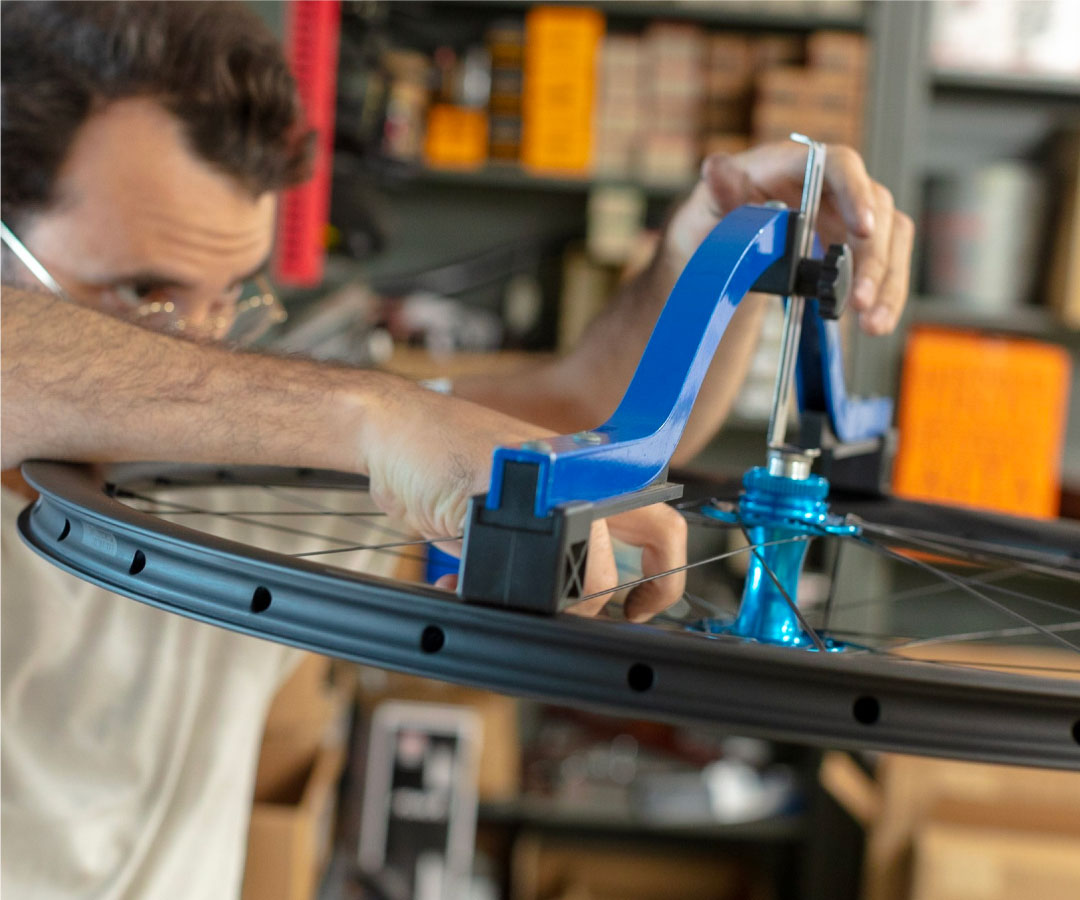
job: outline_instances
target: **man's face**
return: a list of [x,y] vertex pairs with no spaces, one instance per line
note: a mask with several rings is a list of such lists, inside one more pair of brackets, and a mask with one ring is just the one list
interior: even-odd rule
[[255,198],[231,177],[212,168],[187,149],[178,121],[153,100],[138,98],[113,102],[82,124],[56,179],[54,204],[46,211],[28,219],[18,236],[74,301],[157,329],[168,327],[170,315],[147,315],[152,303],[173,303],[172,319],[182,318],[190,335],[220,339],[230,324],[236,300],[247,283],[265,267],[272,245],[276,197],[269,192]]

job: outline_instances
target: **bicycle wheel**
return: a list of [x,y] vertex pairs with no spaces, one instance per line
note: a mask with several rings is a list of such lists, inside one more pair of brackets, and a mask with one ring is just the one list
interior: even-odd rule
[[[130,598],[216,625],[352,661],[633,717],[716,725],[742,733],[827,746],[877,749],[1059,767],[1080,767],[1080,527],[1063,523],[1040,523],[892,500],[881,503],[834,500],[834,508],[857,510],[865,526],[860,537],[814,540],[801,615],[837,652],[786,648],[711,632],[701,624],[721,622],[735,610],[739,573],[729,565],[755,551],[738,543],[742,532],[704,514],[730,488],[693,481],[680,507],[692,526],[689,589],[676,607],[646,626],[621,621],[616,603],[594,620],[567,614],[545,617],[475,605],[402,575],[401,562],[418,572],[423,544],[396,530],[368,501],[364,478],[315,470],[147,465],[116,467],[104,477],[70,464],[34,462],[23,471],[40,496],[19,518],[22,535],[35,551],[72,573]],[[399,566],[393,577],[379,577],[349,566],[357,555],[388,560]],[[872,561],[889,589],[870,592],[861,584],[859,560]],[[234,539],[237,525],[247,530],[244,544]],[[283,551],[281,539],[307,542]],[[212,486],[214,504],[200,500]]]

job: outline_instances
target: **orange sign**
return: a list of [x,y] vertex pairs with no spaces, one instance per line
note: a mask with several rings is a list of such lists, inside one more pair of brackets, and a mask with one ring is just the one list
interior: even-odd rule
[[940,328],[918,327],[911,332],[905,352],[898,423],[900,440],[894,473],[894,492],[899,496],[979,507],[1020,515],[1054,518],[1059,513],[1061,469],[1070,379],[1070,358],[1063,348],[1034,341]]

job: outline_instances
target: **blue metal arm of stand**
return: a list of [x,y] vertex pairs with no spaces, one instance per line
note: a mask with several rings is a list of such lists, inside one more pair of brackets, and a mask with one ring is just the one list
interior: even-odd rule
[[893,400],[886,397],[855,398],[848,395],[845,382],[839,322],[819,316],[817,301],[808,301],[805,306],[796,372],[797,393],[800,411],[826,412],[836,438],[843,443],[853,443],[879,437],[889,429],[893,412]]
[[543,517],[558,505],[573,501],[601,501],[645,488],[663,474],[678,443],[717,346],[738,304],[769,265],[785,255],[790,211],[745,205],[731,212],[712,231],[688,263],[671,292],[624,397],[608,421],[593,431],[496,449],[486,507],[500,508],[504,464],[512,461],[536,464],[539,468],[534,513]]
[[[622,401],[607,422],[591,431],[496,449],[486,508],[501,508],[504,466],[508,462],[532,463],[539,468],[533,513],[541,518],[561,504],[577,501],[599,502],[644,489],[662,475],[680,439],[717,346],[738,304],[770,265],[783,258],[794,213],[781,209],[746,206],[734,210],[715,227],[688,263],[671,292]],[[846,443],[877,437],[889,428],[893,406],[889,398],[856,399],[846,394],[838,323],[820,317],[816,301],[806,303],[796,374],[800,409],[827,412],[836,437]]]

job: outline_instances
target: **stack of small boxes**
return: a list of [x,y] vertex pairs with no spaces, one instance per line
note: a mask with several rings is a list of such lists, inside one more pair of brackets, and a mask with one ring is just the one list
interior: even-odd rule
[[516,162],[520,157],[522,122],[523,56],[524,33],[520,21],[509,20],[496,23],[487,31],[486,40],[491,62],[490,121],[490,157],[494,160]]
[[807,44],[807,67],[779,66],[766,69],[757,78],[757,94],[753,114],[753,136],[755,143],[783,139],[792,131],[803,132],[821,141],[860,147],[862,131],[862,111],[864,102],[868,53],[865,39],[859,35],[836,32],[817,32],[809,37]]
[[642,126],[642,87],[639,72],[641,53],[641,40],[635,36],[621,35],[608,35],[604,40],[600,56],[594,132],[593,172],[601,176],[626,176],[631,174],[635,164],[635,152],[639,131]]
[[526,16],[521,162],[527,167],[539,171],[584,174],[589,171],[591,156],[596,63],[605,28],[604,16],[596,10],[582,7],[535,7]]
[[705,100],[702,117],[703,157],[717,152],[734,153],[747,148],[753,93],[754,45],[747,35],[721,33],[709,36],[707,66],[704,74]]
[[704,32],[695,26],[662,23],[648,27],[643,39],[644,64],[639,67],[639,77],[644,80],[644,130],[638,166],[638,175],[647,182],[682,182],[693,177],[700,157],[700,123],[703,95],[701,75],[707,46]]

